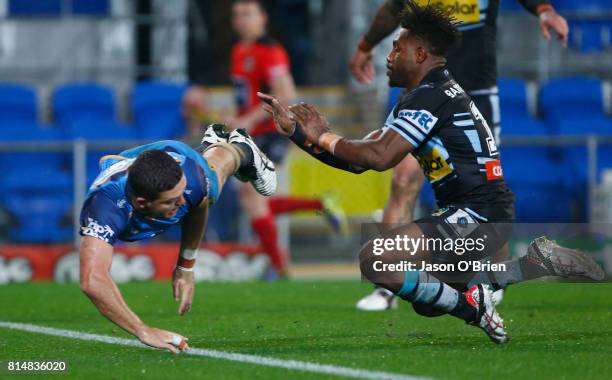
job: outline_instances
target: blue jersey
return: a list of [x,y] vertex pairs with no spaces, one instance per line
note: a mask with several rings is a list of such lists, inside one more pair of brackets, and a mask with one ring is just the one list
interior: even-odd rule
[[[80,215],[80,234],[100,239],[112,245],[117,239],[125,241],[137,241],[153,237],[162,233],[173,225],[179,223],[182,218],[192,210],[200,205],[207,196],[212,204],[218,197],[218,185],[216,175],[209,166],[207,162],[200,154],[184,143],[167,140],[141,146],[122,152],[117,156],[105,156],[100,163],[101,171],[91,186],[89,190]],[[158,219],[144,215],[135,210],[126,191],[128,169],[141,152],[154,149],[165,151],[178,162],[187,180],[187,185],[183,195],[186,201],[179,209],[174,217],[167,219]]]

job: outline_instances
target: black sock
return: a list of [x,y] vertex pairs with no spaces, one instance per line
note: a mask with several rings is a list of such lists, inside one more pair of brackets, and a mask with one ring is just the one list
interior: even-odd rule
[[249,167],[253,165],[254,158],[252,149],[245,143],[232,143],[232,145],[238,149],[241,153],[240,155],[241,157],[241,161],[240,165],[239,170]]
[[553,275],[543,265],[540,261],[534,258],[529,255],[525,255],[518,259],[521,269],[523,276],[524,281]]
[[192,148],[195,150],[195,151],[201,154],[212,144],[205,142],[202,143]]
[[478,309],[472,305],[466,300],[464,295],[460,294],[458,301],[455,307],[449,313],[449,314],[462,319],[468,322],[476,322],[478,318]]
[[467,286],[468,289],[473,286],[479,284],[488,284],[496,291],[500,289],[504,289],[509,285],[520,282],[525,281],[525,277],[519,259],[513,259],[502,263],[506,269],[501,271],[483,271],[476,273]]

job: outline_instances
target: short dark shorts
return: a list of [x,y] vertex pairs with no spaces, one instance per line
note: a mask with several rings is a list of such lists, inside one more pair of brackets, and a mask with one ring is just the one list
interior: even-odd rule
[[[453,264],[457,266],[460,261],[482,261],[496,254],[510,239],[514,220],[514,208],[512,204],[495,206],[453,205],[442,208],[428,216],[415,221],[422,231],[425,238],[438,240],[446,242],[450,240],[454,242],[451,250],[451,245],[432,244],[432,249],[428,250],[428,261],[433,264]],[[437,272],[436,277],[443,281],[451,283],[460,283],[465,281],[473,275],[473,271],[463,271],[458,273],[448,273],[448,277]]]
[[282,163],[287,153],[289,145],[290,140],[286,137],[274,132],[270,132],[252,137],[256,144],[260,149],[270,160],[276,164]]

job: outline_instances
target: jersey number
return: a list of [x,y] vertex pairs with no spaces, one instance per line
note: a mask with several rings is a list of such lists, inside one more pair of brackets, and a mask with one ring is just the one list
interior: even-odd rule
[[490,156],[498,155],[498,149],[492,132],[487,122],[478,109],[472,100],[470,103],[470,109],[472,113],[477,120],[481,121],[484,128],[486,132],[487,136],[485,140],[486,141]]

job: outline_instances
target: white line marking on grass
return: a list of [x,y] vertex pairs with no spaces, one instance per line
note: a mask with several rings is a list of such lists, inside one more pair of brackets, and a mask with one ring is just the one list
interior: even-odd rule
[[[254,355],[195,348],[192,348],[184,354],[253,364],[323,374],[362,379],[381,380],[418,380],[427,378],[392,373],[345,367],[293,360],[278,359]],[[0,327],[9,329],[89,341],[93,341],[111,344],[144,348],[151,348],[136,340],[81,332],[13,322],[0,321]]]

